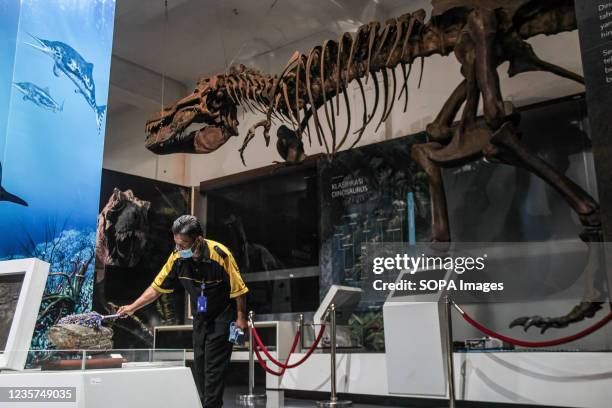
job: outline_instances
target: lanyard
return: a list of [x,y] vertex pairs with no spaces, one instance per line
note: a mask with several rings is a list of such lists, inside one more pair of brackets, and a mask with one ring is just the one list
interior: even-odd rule
[[197,309],[198,313],[206,313],[207,309],[207,297],[204,295],[205,285],[206,284],[202,283],[201,288],[201,293],[199,297],[197,299]]

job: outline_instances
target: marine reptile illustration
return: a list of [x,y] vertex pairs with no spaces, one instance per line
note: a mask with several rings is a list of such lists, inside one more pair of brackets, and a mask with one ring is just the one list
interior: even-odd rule
[[[146,124],[146,147],[157,154],[180,152],[205,154],[215,151],[238,133],[237,106],[261,114],[263,118],[248,130],[239,153],[244,162],[245,149],[258,128],[262,128],[266,143],[270,142],[269,130],[274,121],[279,121],[279,152],[284,159],[296,163],[304,159],[302,138],[311,139],[310,127],[329,156],[342,148],[355,146],[370,123],[380,126],[389,116],[396,99],[402,100],[406,111],[409,92],[407,82],[414,63],[420,60],[420,83],[425,58],[437,54],[444,56],[453,53],[460,64],[463,79],[452,92],[434,121],[426,126],[428,142],[412,146],[411,156],[427,173],[432,204],[432,241],[450,241],[451,237],[441,168],[459,166],[481,158],[523,168],[538,176],[559,192],[578,217],[583,227],[580,237],[589,247],[602,240],[599,205],[586,191],[525,147],[520,138],[519,125],[520,116],[511,102],[503,100],[497,68],[507,61],[509,77],[532,71],[544,71],[583,84],[581,76],[539,58],[526,40],[537,35],[551,35],[577,29],[573,0],[432,0],[432,17],[426,22],[426,11],[420,10],[387,20],[384,24],[373,22],[360,26],[355,33],[342,33],[338,40],[328,40],[305,53],[295,52],[279,75],[270,75],[245,66],[233,67],[227,72],[200,78],[193,92],[152,116]],[[544,331],[549,328],[561,328],[593,316],[604,305],[598,296],[606,291],[592,281],[582,301],[566,315],[556,317],[526,316],[513,321],[510,326],[537,327]],[[347,93],[349,83],[354,81],[358,86],[363,110],[362,125],[350,139],[351,107]],[[335,118],[342,102],[349,122],[347,128],[339,129]],[[373,82],[375,94],[373,105],[368,108],[363,81]],[[198,123],[204,124],[199,130],[187,132],[189,126]],[[482,98],[484,116],[478,116],[478,105]],[[294,143],[287,144],[289,132]],[[373,120],[379,110],[378,121]]]
[[61,105],[53,99],[48,88],[42,88],[30,82],[17,82],[12,85],[23,94],[23,100],[30,101],[42,108],[55,112],[61,112],[63,109],[63,101]]
[[93,71],[94,65],[88,62],[74,49],[70,46],[62,42],[42,39],[30,34],[29,34],[38,44],[26,43],[51,57],[54,61],[53,70],[54,75],[58,77],[62,73],[68,77],[77,87],[74,93],[80,93],[85,99],[88,104],[95,112],[98,132],[100,132],[106,110],[106,105],[98,106],[96,102],[95,83],[93,77]]
[[2,186],[2,165],[0,162],[0,201],[6,201],[25,206],[28,206],[28,203],[19,197],[6,191]]

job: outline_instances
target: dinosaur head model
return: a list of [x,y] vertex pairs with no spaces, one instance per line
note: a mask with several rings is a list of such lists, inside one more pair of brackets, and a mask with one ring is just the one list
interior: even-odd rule
[[[255,70],[241,66],[232,68],[229,73],[203,77],[198,82],[193,92],[151,117],[146,124],[146,147],[156,154],[185,153],[197,153],[204,154],[214,151],[224,144],[230,137],[238,135],[237,106],[247,98],[239,89],[249,83],[251,87],[254,81],[268,80],[268,85],[272,85],[273,77],[263,75]],[[248,98],[257,98],[255,94],[250,94]],[[199,128],[193,129],[197,124]]]
[[139,261],[145,250],[149,228],[148,213],[150,202],[142,200],[135,196],[131,190],[121,191],[115,188],[105,207],[98,216],[98,221],[96,251],[98,258],[106,265],[126,267],[134,267]]

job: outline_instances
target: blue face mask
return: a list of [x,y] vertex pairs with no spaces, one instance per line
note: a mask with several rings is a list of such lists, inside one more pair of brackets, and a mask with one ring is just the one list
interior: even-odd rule
[[179,250],[178,252],[181,258],[189,258],[193,257],[193,252],[191,248],[183,250]]

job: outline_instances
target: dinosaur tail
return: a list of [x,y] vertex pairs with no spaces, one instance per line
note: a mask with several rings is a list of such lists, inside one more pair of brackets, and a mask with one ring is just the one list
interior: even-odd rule
[[104,122],[104,117],[106,113],[106,105],[101,105],[103,106],[95,106],[96,120],[98,132],[99,133],[100,133],[102,126]]

